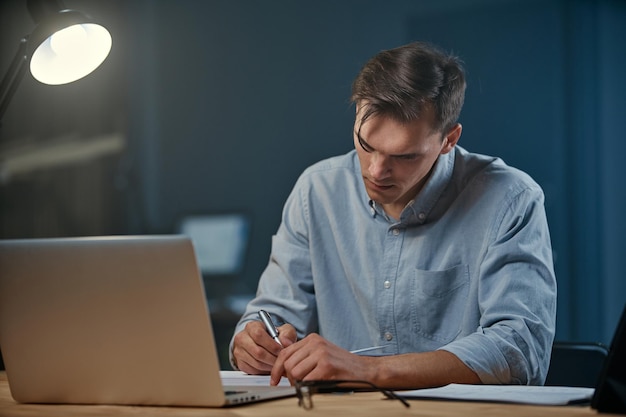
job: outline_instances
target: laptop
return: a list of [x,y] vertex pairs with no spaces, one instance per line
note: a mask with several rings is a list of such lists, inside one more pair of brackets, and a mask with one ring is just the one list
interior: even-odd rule
[[610,346],[609,353],[605,360],[590,406],[600,412],[626,414],[626,306],[625,306],[615,332]]
[[12,396],[19,403],[102,404],[211,407],[234,405],[295,395],[294,387],[245,386],[227,387],[222,384],[216,347],[203,285],[190,239],[184,236],[169,235],[165,236],[131,236],[10,240],[0,241],[0,344]]

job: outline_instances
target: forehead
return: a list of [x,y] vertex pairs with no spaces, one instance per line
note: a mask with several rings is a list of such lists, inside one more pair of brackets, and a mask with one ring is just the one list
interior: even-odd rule
[[437,120],[437,113],[435,109],[435,105],[431,102],[425,101],[418,104],[416,103],[410,104],[411,108],[411,112],[404,112],[394,108],[393,106],[381,104],[375,104],[371,103],[367,100],[363,99],[356,103],[356,120],[359,124],[364,117],[367,121],[371,117],[389,117],[403,123],[408,123],[407,118],[408,114],[412,114],[411,118],[426,120],[433,130],[437,130],[438,123]]
[[401,122],[391,117],[383,115],[373,115],[363,122],[359,114],[357,114],[355,125],[355,134],[357,135],[370,146],[378,151],[390,154],[421,153],[426,152],[434,145],[439,144],[440,134],[433,129],[430,117],[421,117],[415,120],[408,122]]

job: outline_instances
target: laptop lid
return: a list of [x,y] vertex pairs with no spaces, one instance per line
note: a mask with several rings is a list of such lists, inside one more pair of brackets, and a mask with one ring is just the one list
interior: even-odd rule
[[[221,383],[217,353],[203,287],[190,239],[182,236],[137,236],[123,237],[68,238],[0,241],[0,342],[12,396],[16,401],[30,403],[121,404],[192,406],[221,406],[229,403]],[[232,403],[289,395],[289,391],[259,388],[259,395],[241,393]]]
[[626,414],[626,306],[625,306],[616,330],[606,359],[591,403],[591,407],[601,412]]

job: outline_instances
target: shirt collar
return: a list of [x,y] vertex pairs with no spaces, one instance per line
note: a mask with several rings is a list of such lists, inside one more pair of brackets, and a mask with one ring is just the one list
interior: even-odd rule
[[453,148],[449,153],[440,155],[430,176],[426,183],[415,199],[411,201],[403,211],[401,215],[401,221],[407,225],[416,224],[422,224],[426,222],[431,211],[441,196],[451,180],[454,168],[454,164],[456,148]]

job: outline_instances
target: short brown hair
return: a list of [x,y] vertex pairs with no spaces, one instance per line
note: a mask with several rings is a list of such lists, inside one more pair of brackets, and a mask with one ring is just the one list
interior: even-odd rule
[[400,47],[380,52],[367,62],[353,82],[351,100],[356,104],[365,101],[367,106],[361,120],[364,121],[376,114],[388,116],[404,123],[419,118],[426,108],[431,107],[434,115],[434,130],[447,133],[457,122],[463,105],[466,85],[465,76],[461,61],[456,57],[443,52],[433,45],[422,42],[415,42]]

